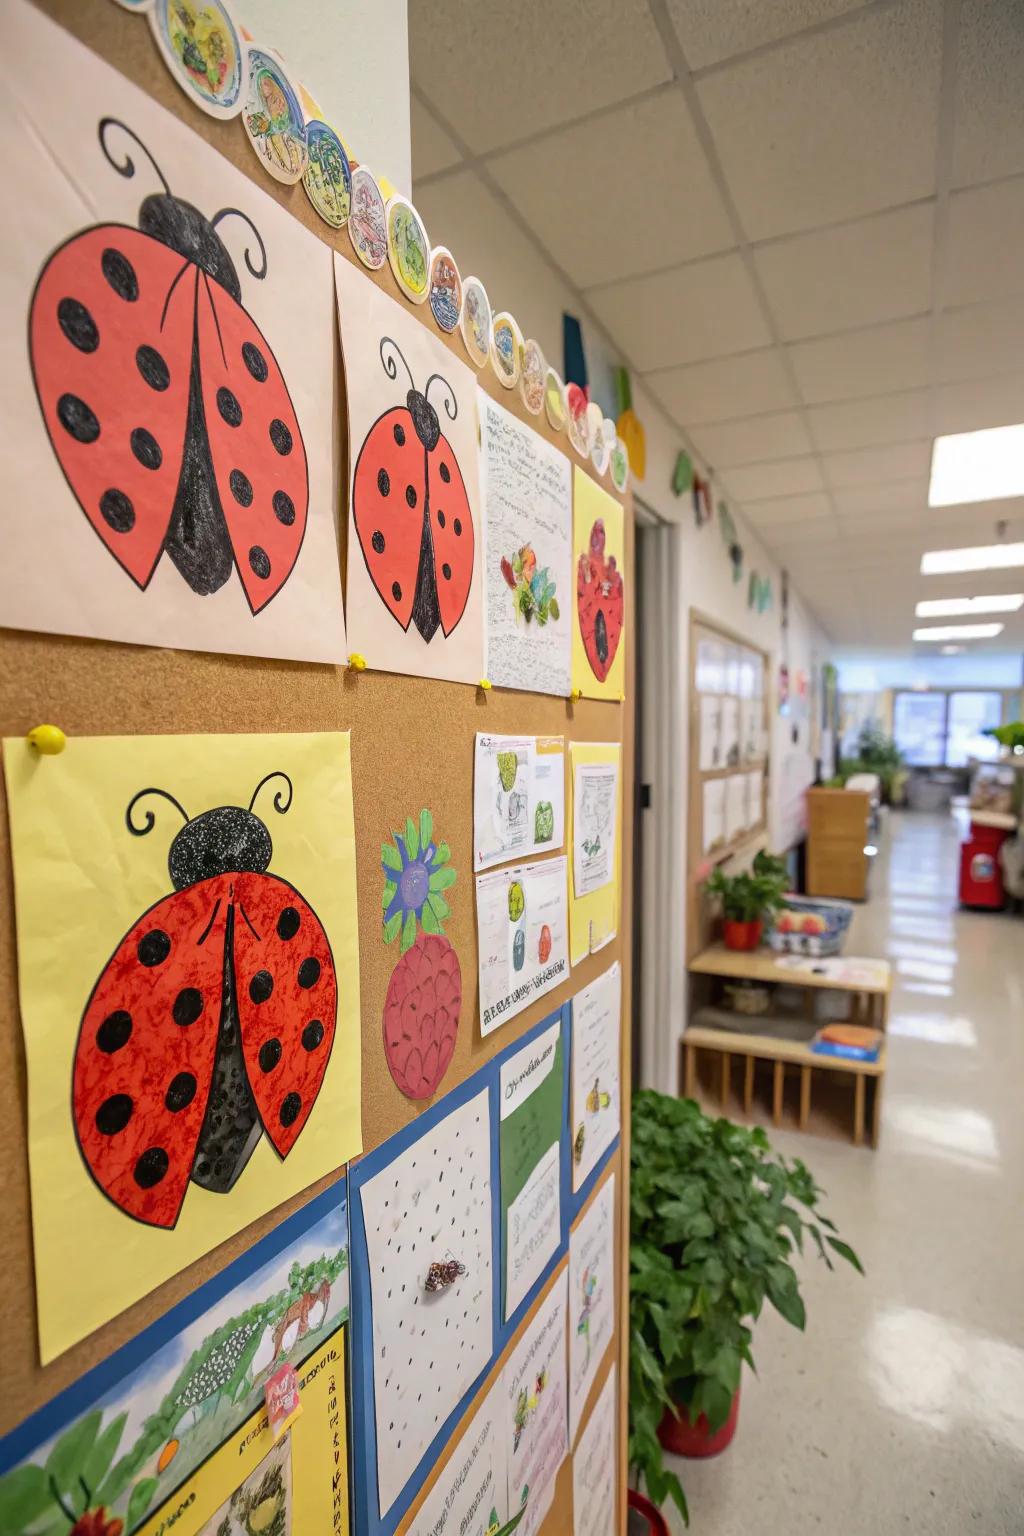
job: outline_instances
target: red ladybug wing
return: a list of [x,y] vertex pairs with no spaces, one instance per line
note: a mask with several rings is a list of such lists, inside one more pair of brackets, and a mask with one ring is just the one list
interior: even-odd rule
[[236,908],[234,931],[234,963],[243,1052],[249,1081],[266,1134],[282,1158],[288,1154],[306,1123],[323,1081],[334,1040],[337,1011],[337,984],[332,953],[325,929],[311,906],[293,886],[274,876],[247,873],[233,877]]
[[443,633],[448,637],[458,624],[466,607],[472,581],[474,565],[474,525],[465,483],[454,452],[443,434],[428,457],[429,494],[438,601]]
[[408,629],[416,591],[423,533],[423,511],[425,492],[425,451],[416,434],[410,411],[396,408],[381,416],[371,429],[359,453],[353,483],[353,522],[369,575],[382,600],[403,629]]
[[38,397],[52,445],[73,493],[102,542],[140,587],[147,586],[163,547],[182,467],[195,310],[197,269],[168,247],[137,230],[119,225],[102,225],[87,230],[57,249],[43,270],[33,296],[29,324],[31,361]]
[[190,1177],[209,1092],[217,1044],[223,988],[225,924],[233,876],[219,876],[198,883],[157,902],[126,933],[98,979],[82,1017],[73,1072],[73,1112],[80,1149],[95,1182],[125,1213],[153,1226],[174,1227]]
[[198,306],[199,363],[205,420],[215,478],[239,574],[252,612],[259,612],[280,590],[296,562],[305,532],[309,498],[307,458],[297,416],[282,373],[270,347],[255,322],[223,287],[202,275]]

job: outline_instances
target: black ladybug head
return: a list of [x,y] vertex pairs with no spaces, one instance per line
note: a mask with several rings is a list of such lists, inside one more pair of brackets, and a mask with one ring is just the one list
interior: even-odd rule
[[440,435],[440,426],[436,410],[429,403],[424,395],[412,388],[407,395],[407,404],[418,438],[428,452],[434,448]]
[[190,819],[181,804],[166,791],[156,788],[141,789],[129,802],[125,821],[132,835],[142,836],[151,831],[155,823],[153,811],[145,811],[141,825],[134,822],[132,813],[138,802],[146,796],[157,795],[169,801],[183,817],[185,824],[172,840],[168,856],[168,868],[175,890],[181,890],[202,880],[228,873],[264,873],[269,866],[273,851],[272,841],[265,823],[253,813],[252,807],[262,787],[275,778],[281,778],[287,786],[287,800],[279,789],[273,796],[274,808],[282,815],[291,806],[292,784],[287,775],[277,772],[265,776],[255,790],[248,807],[221,806]]
[[456,420],[458,408],[454,393],[446,380],[439,374],[431,375],[422,392],[416,389],[409,366],[397,345],[390,337],[383,337],[380,344],[380,357],[385,371],[390,379],[396,380],[398,371],[396,359],[400,360],[409,378],[410,387],[406,397],[406,405],[411,416],[418,439],[428,452],[432,451],[440,438],[440,426],[438,414],[428,397],[431,386],[436,383],[441,384],[446,392],[443,402],[446,415],[452,421]]

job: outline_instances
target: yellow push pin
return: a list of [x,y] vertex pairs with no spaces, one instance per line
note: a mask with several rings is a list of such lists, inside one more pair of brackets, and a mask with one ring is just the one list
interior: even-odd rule
[[27,739],[37,750],[41,755],[58,755],[64,751],[67,741],[65,734],[59,727],[51,724],[43,724],[32,729],[27,735]]
[[488,678],[482,678],[477,685],[482,691],[491,691],[492,685]]
[[360,653],[352,653],[348,659],[348,665],[350,669],[358,671],[365,670],[367,665],[365,657]]
[[574,701],[582,698],[582,689],[578,688],[574,688],[571,692],[571,697]]

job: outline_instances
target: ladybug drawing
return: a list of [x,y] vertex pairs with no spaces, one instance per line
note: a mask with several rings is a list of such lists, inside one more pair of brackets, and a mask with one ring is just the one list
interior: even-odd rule
[[99,123],[99,143],[109,164],[124,178],[136,175],[132,158],[116,159],[107,142],[112,129],[124,133],[145,153],[164,188],[141,201],[138,226],[97,224],[71,237],[50,256],[35,286],[29,322],[31,368],[47,432],[69,486],[101,542],[138,586],[146,589],[164,552],[197,596],[218,592],[236,568],[251,611],[258,614],[285,584],[302,547],[309,501],[306,453],[294,406],[270,345],[243,306],[240,279],[216,226],[231,214],[247,221],[259,248],[259,266],[245,249],[245,263],[252,278],[265,279],[268,256],[262,239],[246,213],[227,207],[210,218],[173,194],[156,161],[132,130],[109,116]]
[[466,608],[474,571],[474,526],[467,489],[453,449],[441,430],[437,411],[428,398],[434,383],[444,386],[443,407],[449,421],[457,420],[458,406],[452,387],[438,373],[430,376],[422,392],[417,389],[403,355],[391,337],[382,338],[379,356],[389,380],[398,378],[398,358],[410,379],[405,406],[387,410],[372,426],[360,450],[353,480],[353,521],[370,578],[385,605],[404,631],[413,623],[424,641],[429,643],[439,628],[446,638],[455,630]]
[[262,787],[279,778],[286,785],[272,796],[276,812],[286,814],[294,794],[288,775],[276,771],[262,778],[246,808],[224,805],[192,818],[165,789],[141,788],[126,808],[128,832],[144,837],[156,824],[152,809],[135,819],[138,803],[153,795],[167,800],[185,820],[169,846],[168,868],[174,891],[144,912],[121,939],[94,986],[82,1016],[73,1067],[72,1104],[79,1149],[96,1184],[124,1213],[148,1225],[170,1229],[176,1224],[190,1179],[213,1194],[231,1190],[264,1132],[281,1159],[289,1154],[310,1116],[326,1072],[336,1029],[337,981],[329,940],[314,910],[294,886],[267,871],[274,851],[267,825],[252,811]]
[[430,1264],[424,1287],[427,1292],[437,1292],[447,1289],[467,1273],[466,1266],[449,1254],[445,1261],[435,1261]]

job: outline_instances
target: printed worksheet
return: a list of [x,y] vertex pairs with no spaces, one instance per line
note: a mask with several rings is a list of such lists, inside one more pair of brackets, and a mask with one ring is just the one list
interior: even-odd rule
[[513,737],[476,733],[474,781],[474,870],[479,871],[510,860],[527,856],[533,851],[552,851],[563,846],[565,811],[564,737]]
[[574,867],[574,894],[578,899],[610,883],[614,877],[615,848],[619,766],[616,762],[577,763],[575,767],[573,845]]
[[519,1528],[519,1536],[532,1536],[539,1528],[549,1505],[555,1476],[568,1450],[567,1419],[566,1325],[569,1272],[564,1268],[530,1325],[525,1330],[503,1371],[509,1511],[514,1513],[527,1503],[527,1512]]
[[722,723],[722,698],[716,694],[702,694],[699,698],[699,767],[702,772],[722,767],[721,741]]
[[614,1236],[615,1180],[613,1174],[605,1183],[570,1235],[569,1284],[569,1419],[570,1444],[574,1442],[586,1399],[614,1330],[615,1295],[614,1284]]
[[495,870],[477,878],[477,907],[481,1033],[486,1035],[506,1023],[536,998],[559,984],[569,973],[567,913],[567,861],[565,855],[540,862]]
[[601,976],[577,993],[572,1002],[572,1076],[573,1188],[579,1190],[618,1135],[620,1128],[620,1058],[621,968],[617,961]]
[[[499,1378],[477,1411],[408,1530],[408,1536],[488,1536],[507,1519],[507,1471],[505,1463],[504,1404]],[[581,1441],[582,1446],[590,1430],[589,1424]],[[598,1404],[591,1422],[598,1416]]]
[[560,1147],[564,1078],[560,1015],[556,1015],[555,1022],[534,1040],[510,1057],[500,1069],[500,1160],[504,1305],[503,1316],[508,1321],[558,1250],[561,1232],[560,1189]]
[[703,785],[703,826],[702,851],[706,853],[725,841],[725,807],[726,781],[721,778],[706,780]]
[[725,782],[726,787],[725,802],[725,841],[730,843],[743,832],[748,824],[747,811],[747,776],[743,774],[733,774]]
[[613,1364],[589,1419],[582,1432],[573,1457],[573,1498],[574,1536],[615,1536],[617,1528],[616,1475],[618,1458],[616,1437],[617,1371]]

